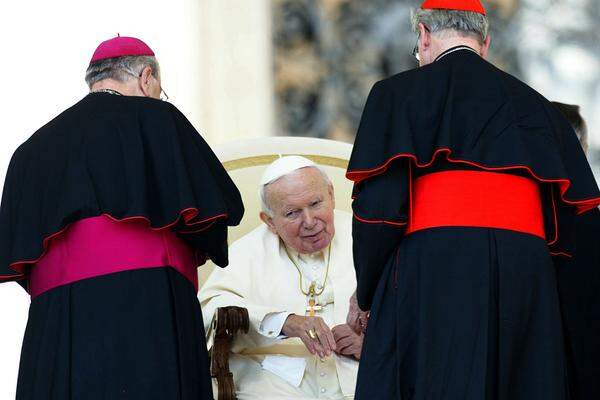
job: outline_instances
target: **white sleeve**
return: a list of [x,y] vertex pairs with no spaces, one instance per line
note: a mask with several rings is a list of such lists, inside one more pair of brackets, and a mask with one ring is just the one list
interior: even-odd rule
[[284,339],[287,337],[281,334],[282,329],[284,324],[286,320],[289,315],[294,314],[291,312],[278,312],[274,313],[270,313],[265,316],[260,324],[259,333],[269,338]]

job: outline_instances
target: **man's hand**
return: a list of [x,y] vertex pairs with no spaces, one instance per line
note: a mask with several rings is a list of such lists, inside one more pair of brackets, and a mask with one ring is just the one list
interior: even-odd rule
[[312,354],[317,355],[321,358],[331,355],[336,349],[336,342],[331,330],[321,317],[302,316],[291,314],[286,320],[283,326],[281,333],[286,336],[291,337],[297,337],[301,339],[307,348]]
[[347,323],[354,332],[358,334],[361,334],[365,332],[368,324],[369,315],[369,311],[363,311],[359,308],[356,295],[356,291],[350,298],[349,310],[347,318]]
[[341,355],[353,357],[359,361],[361,354],[364,335],[355,333],[351,327],[345,324],[335,326],[332,330],[336,342],[337,348],[336,353]]

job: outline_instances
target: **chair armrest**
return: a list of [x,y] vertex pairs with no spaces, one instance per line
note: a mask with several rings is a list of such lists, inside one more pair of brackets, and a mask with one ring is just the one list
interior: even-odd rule
[[211,368],[211,376],[216,379],[218,387],[218,400],[236,400],[235,387],[232,374],[229,368],[229,357],[235,335],[239,332],[244,334],[248,333],[249,327],[249,319],[248,310],[241,307],[230,306],[217,308],[211,329],[214,331],[214,341],[212,349]]

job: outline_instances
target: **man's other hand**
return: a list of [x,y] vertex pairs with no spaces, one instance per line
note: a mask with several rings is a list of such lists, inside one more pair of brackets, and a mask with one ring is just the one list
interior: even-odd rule
[[348,324],[336,325],[332,330],[336,342],[337,348],[336,353],[342,355],[352,357],[358,360],[360,359],[364,335],[355,333],[353,329]]
[[355,333],[360,334],[365,333],[368,323],[369,315],[369,311],[363,311],[359,308],[356,295],[356,291],[350,298],[349,305],[349,310],[347,318],[347,323],[352,329]]

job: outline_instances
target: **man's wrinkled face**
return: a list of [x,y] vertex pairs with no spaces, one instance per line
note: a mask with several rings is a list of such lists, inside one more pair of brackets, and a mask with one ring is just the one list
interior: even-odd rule
[[335,204],[333,188],[316,168],[309,167],[300,169],[269,184],[266,191],[266,200],[273,214],[272,217],[265,213],[261,213],[261,218],[269,227],[272,232],[277,234],[287,245],[302,254],[309,254],[323,250],[329,245],[335,233],[333,212]]

